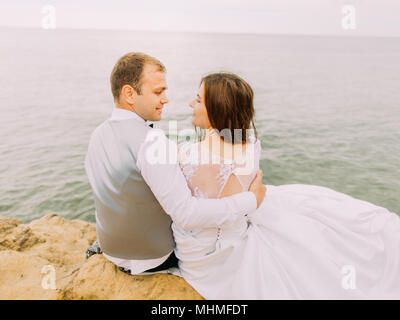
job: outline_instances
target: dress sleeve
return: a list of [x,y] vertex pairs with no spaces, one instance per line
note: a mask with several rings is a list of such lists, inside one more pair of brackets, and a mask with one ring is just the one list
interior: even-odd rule
[[255,211],[257,207],[257,201],[255,195],[251,192],[244,192],[228,197],[220,199],[206,199],[193,197],[177,160],[177,146],[175,142],[168,139],[161,130],[154,129],[149,131],[148,135],[138,150],[137,165],[144,179],[165,211],[177,225],[184,229],[190,229],[212,227],[220,226],[229,220],[236,219],[237,215],[244,215],[249,214]]

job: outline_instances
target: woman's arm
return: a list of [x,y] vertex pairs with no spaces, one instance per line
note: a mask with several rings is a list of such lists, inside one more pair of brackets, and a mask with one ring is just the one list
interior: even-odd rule
[[[221,199],[202,199],[193,197],[178,163],[176,157],[170,157],[168,153],[177,151],[175,142],[168,140],[163,132],[159,130],[160,131],[155,140],[147,139],[140,147],[138,154],[137,165],[144,179],[167,214],[169,214],[174,222],[181,227],[185,229],[189,229],[220,226],[225,222],[234,218],[240,214],[245,215],[255,211],[265,196],[265,188],[259,179],[249,192],[243,192]],[[154,161],[154,150],[165,157],[160,159],[162,161]],[[153,138],[155,130],[151,130]],[[173,159],[176,161],[167,161],[167,159]]]

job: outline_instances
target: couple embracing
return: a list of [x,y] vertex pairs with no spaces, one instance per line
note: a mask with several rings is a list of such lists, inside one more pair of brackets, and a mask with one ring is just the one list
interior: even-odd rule
[[[197,95],[189,105],[193,110],[192,124],[205,130],[205,134],[199,142],[176,144],[161,133],[153,140],[155,130],[146,121],[160,121],[164,104],[168,103],[165,66],[157,59],[142,53],[128,53],[119,59],[111,74],[111,88],[115,103],[111,116],[92,132],[85,162],[85,168],[93,192],[96,211],[96,228],[101,251],[105,257],[129,274],[147,274],[176,269],[205,299],[400,299],[400,218],[386,209],[325,187],[300,184],[276,186],[262,184],[262,173],[259,169],[262,142],[256,137],[234,132],[255,131],[254,122],[253,90],[245,80],[233,73],[218,73],[210,74],[201,79]],[[175,153],[177,161],[154,162],[149,155],[165,145],[168,153]],[[345,271],[350,269],[353,273],[348,286]]]

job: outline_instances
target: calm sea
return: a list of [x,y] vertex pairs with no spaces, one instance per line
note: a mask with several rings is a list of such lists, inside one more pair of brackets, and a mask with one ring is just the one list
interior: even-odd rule
[[167,130],[168,120],[178,119],[178,129],[191,128],[191,108],[187,105],[195,95],[201,76],[212,71],[228,70],[239,74],[251,84],[255,92],[256,125],[263,148],[261,166],[264,173],[264,183],[275,185],[299,183],[325,186],[384,207],[395,213],[400,213],[400,38],[361,38],[173,33],[155,33],[122,31],[43,30],[2,28],[0,34],[0,215],[20,218],[26,223],[53,211],[69,219],[77,218],[94,222],[94,206],[90,188],[84,170],[84,159],[90,135],[94,128],[109,116],[113,105],[109,82],[109,75],[116,60],[128,51],[142,51],[158,57],[168,67],[169,103],[163,113],[164,120],[155,125]]

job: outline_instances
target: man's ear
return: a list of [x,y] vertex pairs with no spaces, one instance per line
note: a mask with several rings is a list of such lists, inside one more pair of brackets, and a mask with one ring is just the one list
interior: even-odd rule
[[135,104],[137,92],[129,85],[124,85],[121,90],[121,95],[127,103],[131,104]]

